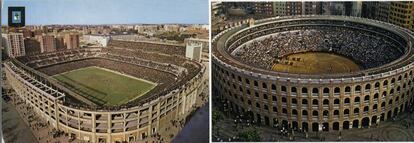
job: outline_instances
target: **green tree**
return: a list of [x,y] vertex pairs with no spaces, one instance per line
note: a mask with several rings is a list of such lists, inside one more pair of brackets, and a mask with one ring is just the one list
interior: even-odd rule
[[213,111],[212,115],[213,113],[212,117],[213,121],[212,120],[213,124],[216,124],[222,117],[221,118],[221,113],[218,111]]
[[241,141],[254,142],[259,142],[261,139],[259,132],[258,133],[257,129],[250,129],[252,130],[244,131],[239,133],[238,136],[241,140]]

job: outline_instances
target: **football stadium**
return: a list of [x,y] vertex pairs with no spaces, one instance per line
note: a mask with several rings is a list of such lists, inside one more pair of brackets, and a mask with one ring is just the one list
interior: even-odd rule
[[4,62],[5,73],[7,81],[23,101],[30,105],[43,118],[55,128],[66,133],[71,137],[88,142],[147,142],[149,137],[157,135],[164,123],[171,124],[170,120],[181,120],[189,116],[194,109],[196,99],[203,90],[206,84],[202,77],[206,67],[199,62],[185,58],[185,46],[151,42],[137,42],[112,40],[107,48],[93,47],[65,50],[15,58],[10,59]]
[[414,85],[414,54],[413,50],[414,33],[404,28],[380,21],[354,17],[338,16],[306,15],[302,16],[293,16],[277,17],[258,20],[250,19],[230,26],[219,28],[223,30],[212,39],[212,95],[217,97],[223,103],[228,103],[230,110],[239,115],[244,115],[259,124],[273,127],[278,126],[287,129],[292,128],[308,132],[335,131],[347,130],[353,128],[368,128],[384,121],[389,120],[408,110],[412,110]]

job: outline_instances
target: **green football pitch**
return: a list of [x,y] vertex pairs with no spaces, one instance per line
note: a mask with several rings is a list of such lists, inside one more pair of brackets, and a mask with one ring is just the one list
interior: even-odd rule
[[124,75],[115,71],[98,67],[93,66],[74,70],[52,76],[59,81],[64,84],[70,89],[95,103],[99,105],[119,105],[127,102],[131,100],[139,97],[143,95],[152,89],[156,86],[156,84],[145,80],[136,78],[128,75]]

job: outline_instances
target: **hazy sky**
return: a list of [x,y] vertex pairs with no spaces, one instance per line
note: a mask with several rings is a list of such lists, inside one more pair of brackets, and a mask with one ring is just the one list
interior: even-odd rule
[[200,24],[208,24],[208,0],[4,0],[2,11],[2,25],[7,24],[7,6],[26,6],[26,25],[51,24],[119,24],[142,23],[156,24],[163,23],[177,23]]

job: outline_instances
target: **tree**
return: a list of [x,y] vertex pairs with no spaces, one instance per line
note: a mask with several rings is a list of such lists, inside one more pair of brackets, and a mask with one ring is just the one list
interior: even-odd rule
[[239,133],[238,136],[241,140],[241,141],[254,142],[259,142],[261,139],[259,132],[258,133],[257,129],[250,129],[252,130],[244,131]]
[[220,112],[218,111],[213,111],[212,115],[213,125],[215,124],[222,118]]

